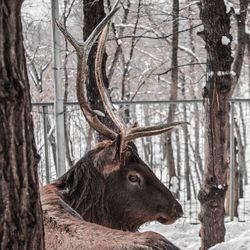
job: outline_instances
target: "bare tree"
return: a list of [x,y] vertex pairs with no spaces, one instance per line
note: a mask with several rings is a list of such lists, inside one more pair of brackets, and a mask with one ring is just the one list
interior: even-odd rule
[[239,162],[241,170],[243,176],[245,185],[249,184],[248,183],[248,173],[246,163],[246,154],[245,154],[247,143],[246,127],[246,123],[244,120],[244,116],[243,112],[242,103],[239,104],[240,114],[240,118],[242,126],[242,130],[243,140],[241,138],[240,127],[238,130],[236,126],[237,139],[239,147]]
[[[173,3],[173,24],[172,28],[173,30],[172,49],[171,78],[172,82],[170,92],[170,100],[175,100],[177,99],[178,77],[178,49],[179,33],[178,35],[179,27],[179,0],[174,0]],[[166,151],[167,165],[169,172],[169,181],[171,184],[171,178],[176,175],[174,157],[173,153],[172,140],[170,133],[169,135],[166,135]],[[168,122],[172,122],[174,118],[174,114],[176,109],[176,104],[170,104],[168,116]]]
[[[197,167],[196,165],[198,165],[198,167],[202,177],[203,177],[203,166],[201,157],[200,152],[200,119],[196,119],[195,118],[194,132],[195,134],[194,139],[195,141],[193,150],[194,154],[195,162],[195,166],[197,177],[200,184],[200,179]],[[195,83],[194,81],[196,77],[195,61],[194,57],[190,57],[190,62],[191,62],[187,76],[189,79],[189,90],[192,98],[196,100],[197,99],[197,95],[195,92]],[[189,46],[191,50],[191,51],[195,56],[196,50],[196,49],[194,37],[195,37],[193,28],[192,27],[194,26],[192,18],[190,18],[189,21],[190,28],[189,33]],[[196,118],[200,117],[198,104],[196,101],[194,104],[194,114]],[[189,5],[188,9],[188,13],[191,17],[192,13],[192,4],[191,6],[192,1],[188,0]],[[191,146],[192,148],[192,144],[190,144]]]
[[[69,75],[67,66],[70,54],[69,52],[68,43],[67,39],[65,39],[64,48],[65,49],[64,53],[63,64],[64,84],[64,103],[67,103],[68,99],[69,81]],[[71,156],[70,151],[70,141],[69,130],[69,126],[67,126],[68,122],[68,115],[66,106],[64,106],[64,111],[65,109],[64,116],[64,121],[65,141],[65,149],[66,159],[69,167],[71,167],[75,164]],[[64,0],[64,6],[62,16],[64,26],[66,27],[66,24],[72,10],[75,0],[71,0],[73,1],[71,2],[67,0]]]
[[[207,56],[207,79],[203,94],[204,100],[206,121],[205,134],[205,176],[203,185],[200,190],[198,196],[201,206],[201,210],[199,217],[201,224],[200,237],[201,235],[201,250],[206,249],[220,242],[224,241],[225,232],[224,219],[225,212],[224,203],[227,186],[227,177],[229,160],[228,151],[229,133],[228,135],[229,119],[229,101],[239,77],[243,60],[244,50],[245,45],[244,40],[238,40],[238,47],[235,56],[234,64],[231,54],[231,45],[232,37],[230,33],[230,18],[231,8],[226,1],[220,0],[202,0],[200,8],[200,16],[204,26],[204,31],[198,33],[204,40],[206,44]],[[244,34],[245,30],[244,20],[245,20],[247,1],[242,0],[239,19],[241,20],[239,28],[238,39]],[[233,70],[231,72],[231,65]]]
[[0,204],[0,249],[44,249],[43,227],[41,207],[39,197],[39,191],[37,169],[39,159],[34,140],[28,79],[27,75],[22,33],[21,12],[22,1],[12,0],[3,0],[0,4],[0,70],[0,94],[1,98],[0,107]]
[[[190,180],[192,175],[191,170],[190,162],[189,158],[189,154],[190,150],[189,149],[189,145],[188,141],[189,137],[188,128],[186,127],[182,130],[184,130],[184,175],[186,186],[185,185],[186,190],[187,200],[191,200],[191,184]],[[185,91],[185,87],[186,83],[185,77],[182,73],[182,93],[184,100],[186,95]],[[187,107],[185,103],[183,105],[183,117],[186,122],[187,120]]]

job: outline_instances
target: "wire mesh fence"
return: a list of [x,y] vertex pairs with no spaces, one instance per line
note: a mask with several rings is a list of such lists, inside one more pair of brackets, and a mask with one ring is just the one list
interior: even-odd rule
[[[125,108],[129,110],[129,120],[138,122],[140,126],[146,126],[166,122],[171,105],[175,105],[175,121],[188,121],[191,125],[174,130],[171,134],[176,178],[172,178],[171,183],[169,181],[169,175],[166,152],[169,150],[168,145],[169,136],[163,135],[156,136],[137,139],[136,142],[140,156],[152,169],[164,184],[177,194],[185,212],[184,219],[190,223],[198,223],[199,203],[197,199],[198,192],[202,183],[204,164],[204,122],[205,124],[203,102],[196,100],[190,101],[162,102],[151,102],[115,103],[115,106]],[[250,137],[247,135],[250,130],[250,100],[234,100],[230,103],[233,105],[233,125],[234,129],[230,138],[233,138],[235,147],[234,154],[235,191],[236,209],[235,213],[240,221],[250,220]],[[54,112],[52,103],[37,103],[32,106],[36,143],[41,159],[39,166],[40,185],[43,185],[55,179],[57,175],[56,158],[56,144],[54,136],[55,125],[54,124]],[[77,103],[67,103],[65,106],[65,134],[66,140],[65,159],[68,170],[75,163],[89,150],[95,145],[95,132],[87,123]],[[229,199],[227,195],[225,207],[227,213],[229,204]]]

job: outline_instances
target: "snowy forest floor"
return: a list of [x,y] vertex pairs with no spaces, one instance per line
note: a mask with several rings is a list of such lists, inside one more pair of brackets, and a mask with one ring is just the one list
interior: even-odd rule
[[[171,225],[163,225],[158,223],[154,223],[150,225],[144,226],[141,229],[141,231],[153,231],[161,234],[173,243],[183,250],[198,250],[200,246],[200,241],[199,234],[200,224],[194,225],[181,221]],[[217,245],[209,249],[211,250],[250,250],[250,221],[244,222],[240,222],[234,221],[232,222],[226,222],[226,235],[225,242]]]

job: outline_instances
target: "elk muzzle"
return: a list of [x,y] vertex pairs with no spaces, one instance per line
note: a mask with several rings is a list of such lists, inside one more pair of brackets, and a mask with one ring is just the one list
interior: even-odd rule
[[179,202],[176,201],[172,207],[170,211],[164,212],[162,212],[158,213],[157,218],[156,220],[162,224],[166,224],[165,225],[174,223],[175,221],[183,216],[183,211],[182,207]]

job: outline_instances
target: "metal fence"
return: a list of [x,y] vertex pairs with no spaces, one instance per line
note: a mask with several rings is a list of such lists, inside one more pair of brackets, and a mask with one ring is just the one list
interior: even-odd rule
[[[178,177],[178,183],[172,183],[172,189],[179,189],[180,200],[183,206],[185,213],[184,219],[191,223],[198,223],[199,202],[197,200],[197,195],[202,181],[204,158],[204,110],[202,101],[197,100],[179,101],[171,102],[165,101],[121,103],[118,102],[114,104],[118,106],[125,105],[129,110],[131,120],[136,121],[142,126],[156,124],[160,122],[166,122],[170,104],[176,104],[175,121],[187,121],[191,124],[186,129],[182,128],[174,131],[171,135],[173,143],[173,147],[176,170]],[[231,142],[234,142],[236,150],[232,150],[230,155],[231,159],[235,158],[233,169],[236,173],[238,186],[235,189],[239,196],[239,204],[237,204],[238,220],[241,221],[250,220],[250,137],[247,135],[250,130],[250,100],[231,100],[231,117],[232,129],[230,131]],[[55,149],[56,146],[54,136],[54,115],[52,103],[37,103],[32,105],[33,116],[36,142],[41,159],[39,166],[40,183],[42,185],[56,178]],[[65,155],[67,168],[81,158],[95,143],[95,133],[87,124],[77,103],[65,103],[66,145]],[[169,186],[166,155],[166,135],[161,135],[152,137],[137,139],[136,142],[141,157],[152,169],[165,185]]]

